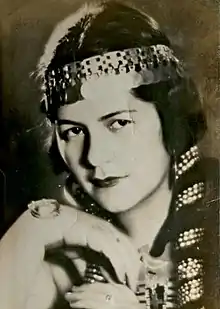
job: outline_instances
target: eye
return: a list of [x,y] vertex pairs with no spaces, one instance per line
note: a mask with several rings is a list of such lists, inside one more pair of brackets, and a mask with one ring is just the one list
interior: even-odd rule
[[75,137],[84,135],[84,131],[83,128],[75,126],[73,127],[72,127],[62,132],[61,133],[61,138],[65,140],[66,141],[70,140],[71,138],[75,138]]
[[119,120],[114,120],[109,126],[110,130],[114,131],[112,132],[116,132],[118,131],[129,124],[133,123],[133,121],[132,120],[122,119],[117,119]]

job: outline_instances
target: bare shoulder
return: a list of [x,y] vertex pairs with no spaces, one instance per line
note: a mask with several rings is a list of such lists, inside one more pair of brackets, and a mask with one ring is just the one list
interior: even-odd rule
[[[72,213],[73,217],[77,207],[65,205],[60,205],[57,200],[51,199],[40,199],[42,200],[31,201],[27,206],[27,210],[22,213],[14,223],[8,230],[3,237],[2,240],[4,242],[9,239],[15,237],[19,238],[27,236],[32,231],[33,233],[35,229],[39,229],[41,227],[46,227],[50,228],[51,222],[59,221],[58,217],[62,217],[63,221],[69,217],[66,214]],[[37,230],[34,236],[35,238],[41,234]],[[65,217],[63,216],[59,216],[61,209],[63,215],[64,213]],[[56,219],[57,220],[36,220],[39,219]]]
[[1,250],[3,245],[4,247],[7,243],[16,239],[18,240],[22,234],[26,234],[24,232],[24,230],[26,230],[30,222],[30,214],[29,210],[27,210],[23,212],[4,234],[0,241],[0,250]]

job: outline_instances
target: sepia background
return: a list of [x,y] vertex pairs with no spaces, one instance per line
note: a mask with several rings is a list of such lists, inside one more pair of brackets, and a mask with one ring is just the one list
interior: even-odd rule
[[[64,175],[54,177],[44,146],[46,136],[43,129],[44,125],[43,117],[39,112],[40,100],[39,87],[30,75],[43,51],[44,46],[55,24],[76,9],[84,1],[66,0],[6,0],[1,2],[1,104],[1,124],[0,176],[1,182],[0,186],[1,206],[1,228],[2,232],[9,226],[26,207],[29,201],[45,197],[60,197]],[[155,18],[160,24],[170,39],[177,54],[180,58],[186,61],[188,68],[195,80],[202,95],[204,107],[207,116],[209,129],[207,135],[202,144],[203,152],[209,156],[220,157],[220,104],[218,96],[218,54],[217,50],[218,44],[218,1],[210,0],[186,0],[182,1],[172,0],[135,0],[135,4]]]

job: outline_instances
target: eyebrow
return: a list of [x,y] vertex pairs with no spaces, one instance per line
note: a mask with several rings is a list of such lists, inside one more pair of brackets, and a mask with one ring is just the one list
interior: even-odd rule
[[83,124],[80,123],[73,120],[65,119],[59,119],[57,120],[57,124],[58,126],[65,125],[78,125],[82,126]]
[[98,120],[100,121],[104,121],[110,118],[123,113],[130,113],[137,112],[137,110],[121,110],[119,111],[113,112],[100,117]]
[[[123,113],[130,113],[137,112],[137,110],[121,110],[119,111],[113,112],[100,117],[98,120],[99,121],[104,121],[110,118]],[[75,120],[63,119],[59,119],[57,120],[57,124],[58,126],[65,125],[78,125],[83,126],[83,124],[79,122],[73,121]]]

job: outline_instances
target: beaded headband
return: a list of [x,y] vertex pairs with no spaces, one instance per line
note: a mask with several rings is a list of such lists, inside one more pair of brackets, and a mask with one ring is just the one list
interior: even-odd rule
[[178,59],[174,55],[172,50],[168,47],[164,45],[154,45],[147,47],[133,48],[120,51],[109,52],[102,55],[91,57],[83,60],[70,63],[62,67],[48,68],[45,74],[45,83],[43,90],[45,91],[46,97],[44,101],[43,111],[51,118],[52,113],[51,112],[55,104],[59,106],[67,103],[67,94],[66,90],[71,87],[89,80],[96,79],[101,76],[106,75],[115,74],[115,75],[132,72],[136,72],[140,74],[142,78],[141,84],[150,84],[168,80],[181,74],[181,67]]

